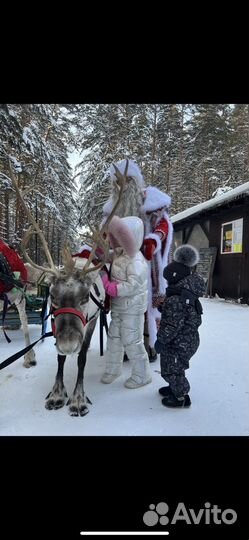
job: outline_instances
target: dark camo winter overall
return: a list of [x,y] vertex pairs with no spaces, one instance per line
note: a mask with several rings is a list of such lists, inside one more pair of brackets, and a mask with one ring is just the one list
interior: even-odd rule
[[[200,342],[198,328],[201,324],[201,306],[197,296],[203,296],[205,289],[204,279],[198,273],[194,273],[179,281],[172,290],[172,295],[166,297],[163,306],[160,327],[157,336],[158,341],[164,345],[160,355],[161,365],[161,375],[169,385],[174,395],[179,399],[188,393],[190,389],[190,385],[188,380],[185,375],[185,370],[189,368],[189,361],[198,349]],[[168,292],[170,295],[170,286]],[[197,305],[194,301],[197,300]]]

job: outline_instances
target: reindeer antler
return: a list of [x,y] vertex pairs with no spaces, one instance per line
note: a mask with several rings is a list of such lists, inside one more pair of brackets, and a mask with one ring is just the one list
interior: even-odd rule
[[105,265],[106,260],[93,267],[89,268],[90,265],[95,255],[97,247],[101,247],[106,255],[109,250],[108,242],[104,239],[104,235],[108,230],[108,226],[112,218],[115,214],[116,210],[120,203],[126,181],[128,168],[129,164],[129,160],[127,158],[124,174],[121,173],[118,168],[114,163],[115,173],[119,182],[120,188],[118,199],[115,204],[112,210],[104,224],[102,226],[100,230],[93,231],[92,238],[94,241],[91,253],[84,267],[81,272],[83,275],[96,270],[100,268]]
[[[26,259],[32,266],[43,271],[59,276],[59,271],[55,266],[47,243],[45,237],[31,213],[23,198],[23,194],[20,190],[17,183],[11,168],[11,163],[9,163],[9,171],[12,184],[28,218],[31,223],[31,225],[24,235],[22,243],[23,252]],[[92,230],[92,234],[91,239],[93,243],[91,253],[84,267],[81,271],[82,275],[98,270],[104,265],[107,259],[107,254],[109,250],[108,242],[105,240],[104,235],[108,230],[108,226],[112,218],[115,214],[117,208],[120,203],[126,181],[129,162],[127,158],[124,174],[119,171],[118,167],[114,164],[115,172],[120,188],[118,199],[106,221],[100,229]],[[26,248],[31,238],[34,234],[38,235],[40,239],[49,264],[48,268],[39,265],[34,262],[27,253]],[[72,273],[75,267],[75,262],[67,245],[65,246],[62,255],[65,269],[67,273]],[[90,266],[95,255],[97,247],[102,247],[104,254],[104,260],[95,266]]]
[[25,258],[33,267],[43,271],[44,272],[48,272],[53,274],[54,275],[58,276],[59,274],[58,270],[55,267],[55,272],[53,268],[45,267],[42,266],[37,264],[31,259],[26,250],[26,248],[31,238],[34,234],[38,234],[38,232],[33,230],[33,229],[32,225],[25,233],[22,241],[21,242],[21,246],[23,254]]
[[76,260],[72,257],[71,252],[68,245],[66,244],[63,249],[62,254],[62,258],[65,270],[67,274],[72,274],[75,267]]
[[[57,276],[59,275],[59,271],[56,268],[54,263],[47,243],[43,233],[40,229],[38,224],[35,220],[30,211],[23,198],[23,196],[19,188],[11,168],[11,164],[9,160],[9,167],[10,179],[22,206],[26,214],[32,225],[25,234],[24,239],[22,243],[24,256],[29,263],[34,267],[53,274]],[[29,256],[26,251],[26,246],[30,239],[33,234],[37,234],[40,239],[45,253],[49,264],[49,268],[45,268],[33,262]]]

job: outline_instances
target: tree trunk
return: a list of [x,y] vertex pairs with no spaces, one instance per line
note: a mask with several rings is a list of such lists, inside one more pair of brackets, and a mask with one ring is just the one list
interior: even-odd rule
[[152,185],[154,183],[155,173],[155,165],[156,153],[157,147],[156,149],[157,143],[157,132],[156,134],[157,126],[157,107],[155,104],[154,109],[154,113],[152,129],[152,160],[151,177],[151,181]]

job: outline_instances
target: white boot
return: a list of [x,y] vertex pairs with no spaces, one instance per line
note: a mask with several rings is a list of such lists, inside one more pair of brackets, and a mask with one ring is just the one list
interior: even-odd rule
[[125,381],[124,385],[126,388],[133,389],[141,387],[152,382],[152,377],[149,377],[145,380],[141,379],[140,377],[132,376],[130,378]]
[[117,374],[114,374],[104,373],[102,377],[101,378],[101,382],[106,384],[110,384],[111,383],[121,375],[121,373]]
[[148,356],[144,348],[144,353],[139,356],[137,356],[133,359],[131,359],[132,363],[132,371],[131,375],[127,381],[124,384],[126,388],[134,389],[143,386],[152,382],[150,367]]

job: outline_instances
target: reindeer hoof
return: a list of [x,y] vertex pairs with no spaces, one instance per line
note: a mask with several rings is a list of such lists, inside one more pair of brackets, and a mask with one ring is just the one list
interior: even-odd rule
[[69,414],[72,416],[85,416],[89,411],[84,398],[81,394],[77,396],[74,395],[68,400],[67,405],[69,405]]
[[37,364],[36,360],[33,360],[25,362],[24,361],[23,365],[25,368],[29,368],[35,366]]
[[45,404],[45,408],[47,408],[49,410],[55,409],[55,410],[63,407],[65,403],[66,402],[62,399],[58,399],[56,400],[52,399],[48,399]]
[[70,416],[84,416],[89,413],[89,410],[87,406],[85,405],[81,405],[83,406],[78,407],[74,405],[71,405],[69,408],[69,412]]
[[30,351],[24,355],[24,364],[23,362],[24,367],[28,368],[36,365],[36,359],[35,354],[33,350]]
[[53,391],[52,391],[47,395],[45,403],[45,408],[49,410],[58,409],[63,407],[65,403],[65,399],[67,396],[67,394],[65,390],[63,390],[63,392],[59,394],[60,393],[53,393]]

